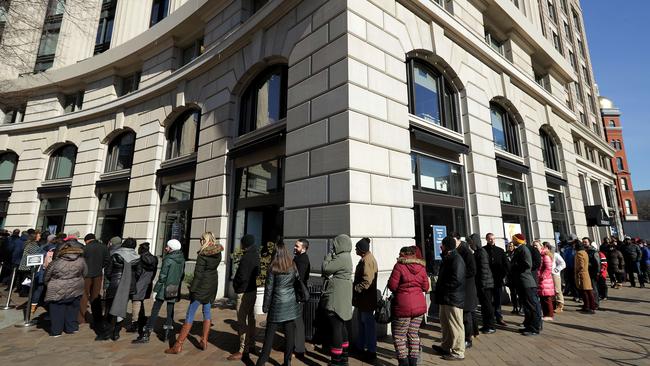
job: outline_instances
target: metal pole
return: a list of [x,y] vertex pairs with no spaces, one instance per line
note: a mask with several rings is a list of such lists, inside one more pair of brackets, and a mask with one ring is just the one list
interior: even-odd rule
[[15,307],[15,305],[10,305],[11,296],[13,289],[16,274],[17,268],[18,267],[13,267],[12,277],[11,280],[9,290],[7,295],[7,299],[6,303],[4,307],[0,308],[2,310],[6,310],[11,309]]
[[33,290],[35,286],[35,281],[36,267],[31,267],[31,283],[28,297],[25,308],[24,322],[15,325],[15,327],[28,327],[36,325],[36,323],[31,321],[31,307]]

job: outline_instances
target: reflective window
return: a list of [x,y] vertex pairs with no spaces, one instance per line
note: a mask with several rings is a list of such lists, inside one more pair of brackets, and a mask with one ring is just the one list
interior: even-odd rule
[[68,196],[60,196],[58,197],[49,197],[41,199],[37,221],[36,229],[40,229],[42,231],[46,230],[52,233],[59,233],[63,231],[68,203]]
[[117,192],[104,193],[100,195],[95,232],[99,237],[100,240],[105,243],[113,237],[118,236],[122,237],[126,211],[128,192],[125,191]]
[[412,154],[412,172],[417,175],[417,186],[421,189],[454,196],[463,196],[463,184],[460,166],[417,154]]
[[11,152],[4,152],[0,157],[0,183],[12,182],[14,178],[16,167],[18,161],[18,157],[15,153]]
[[559,162],[557,154],[557,148],[551,136],[544,130],[540,128],[540,134],[541,144],[544,162],[545,167],[559,172]]
[[507,205],[525,207],[525,195],[523,182],[513,180],[500,177],[498,179],[499,186],[500,198],[501,203]]
[[76,160],[77,148],[73,145],[65,145],[54,152],[50,157],[48,168],[46,176],[46,180],[60,179],[72,177]]
[[628,183],[626,178],[621,178],[620,180],[621,190],[623,191],[627,191],[629,190],[628,185]]
[[457,131],[456,115],[455,94],[454,90],[444,79],[441,75],[428,65],[415,59],[408,60],[409,94],[410,98],[409,107],[411,113],[433,124]]
[[170,127],[167,133],[168,146],[167,147],[167,159],[170,159],[191,154],[195,152],[198,138],[198,134],[200,126],[200,120],[201,112],[196,110],[191,110],[184,113],[176,119]]
[[275,159],[244,168],[238,169],[238,181],[240,185],[238,191],[238,198],[248,198],[276,193],[282,191],[281,180],[280,160]]
[[626,214],[630,214],[629,215],[633,214],[632,205],[631,200],[625,200],[625,208]]
[[515,155],[519,155],[519,145],[517,133],[517,125],[513,118],[501,107],[491,102],[491,116],[492,128],[495,146],[499,149],[506,151]]
[[621,157],[617,157],[616,159],[617,169],[620,171],[624,170],[624,168],[623,161]]
[[165,18],[169,13],[169,0],[153,0],[150,21],[150,27],[153,26]]
[[183,252],[186,258],[188,257],[192,214],[192,195],[193,181],[184,181],[163,186],[158,227],[157,246],[157,254],[161,254],[164,247],[164,243],[171,239],[176,239],[181,242]]
[[240,134],[244,134],[277,122],[286,117],[287,81],[287,67],[284,65],[270,68],[255,79],[244,93],[241,102],[241,109]]
[[130,169],[132,165],[135,141],[135,132],[127,132],[112,140],[108,148],[108,153],[105,168],[105,172],[110,172],[125,169]]
[[103,0],[97,29],[94,54],[99,54],[109,49],[112,37],[117,0]]
[[186,182],[175,183],[164,186],[163,191],[162,202],[163,204],[170,203],[189,201],[192,199],[192,181],[184,181]]

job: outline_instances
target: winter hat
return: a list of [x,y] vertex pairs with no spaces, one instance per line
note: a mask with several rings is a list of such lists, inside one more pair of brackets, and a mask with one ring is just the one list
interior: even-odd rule
[[363,253],[365,253],[369,252],[370,248],[369,246],[370,244],[370,239],[368,238],[361,238],[356,244],[355,248],[359,251]]
[[51,242],[56,239],[56,235],[55,234],[51,234],[47,237],[47,241],[48,243]]
[[95,234],[91,233],[87,234],[84,238],[84,241],[95,240],[96,238]]
[[568,241],[571,242],[578,240],[579,240],[577,235],[575,233],[571,233],[570,235],[569,233],[569,237]]
[[116,237],[112,237],[109,241],[109,244],[112,246],[116,246],[121,245],[122,241],[122,239],[118,236],[114,236]]
[[241,245],[243,249],[248,248],[254,245],[255,241],[255,240],[254,236],[250,234],[245,234],[241,239]]
[[512,236],[512,240],[515,244],[520,245],[525,243],[526,241],[526,239],[524,235],[520,233]]
[[176,239],[172,239],[168,241],[166,245],[173,251],[180,250],[181,248],[181,243]]

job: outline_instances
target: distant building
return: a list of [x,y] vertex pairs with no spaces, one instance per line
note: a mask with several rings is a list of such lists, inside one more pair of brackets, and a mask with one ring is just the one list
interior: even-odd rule
[[600,108],[607,141],[615,150],[615,155],[612,159],[613,172],[616,174],[617,196],[619,211],[619,217],[624,221],[634,221],[638,220],[637,205],[632,183],[631,172],[627,160],[625,147],[623,139],[622,126],[620,117],[621,113],[611,100],[600,95],[599,100]]
[[650,221],[650,190],[641,190],[639,191],[635,191],[634,194],[638,210],[637,213],[639,220],[643,220]]

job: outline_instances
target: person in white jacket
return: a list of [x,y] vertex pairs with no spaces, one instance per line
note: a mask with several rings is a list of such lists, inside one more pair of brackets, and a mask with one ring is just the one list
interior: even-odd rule
[[554,283],[556,298],[557,305],[555,311],[557,313],[563,312],[564,301],[561,278],[561,271],[565,269],[566,265],[565,261],[560,254],[556,252],[555,244],[547,242],[544,243],[548,250],[552,252],[554,258],[552,270],[552,276]]

